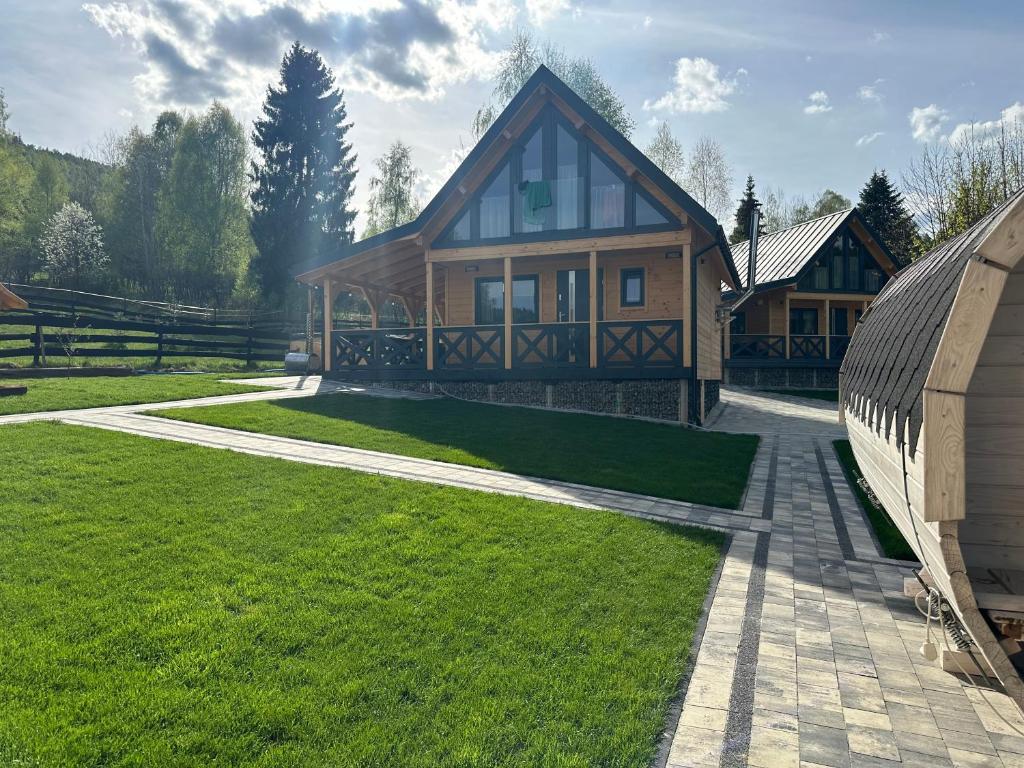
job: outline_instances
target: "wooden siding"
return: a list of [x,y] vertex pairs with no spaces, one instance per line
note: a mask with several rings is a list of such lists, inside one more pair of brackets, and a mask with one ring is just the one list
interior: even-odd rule
[[1024,543],[1024,517],[1021,513],[1021,501],[1024,497],[1024,321],[1024,264],[1023,260],[1008,277],[967,391],[965,436],[967,477],[966,492],[967,517],[960,525],[959,537],[965,561],[969,567],[1024,569],[1019,556]]
[[701,257],[697,266],[697,375],[699,379],[718,380],[722,379],[722,368],[720,330],[716,317],[716,308],[721,299],[720,290],[721,274],[711,257]]
[[[684,313],[685,276],[684,259],[668,259],[660,252],[643,254],[598,254],[598,267],[604,271],[604,320],[621,320],[683,319],[686,324],[690,320]],[[497,259],[470,263],[478,271],[466,272],[466,263],[451,263],[447,265],[447,324],[455,326],[474,324],[474,287],[476,278],[502,275],[502,262]],[[521,257],[512,260],[513,275],[537,275],[539,279],[540,301],[540,322],[557,322],[557,274],[559,270],[588,269],[588,256],[581,255],[575,257],[531,259]],[[645,303],[644,307],[620,308],[620,270],[630,267],[643,267],[645,271]]]

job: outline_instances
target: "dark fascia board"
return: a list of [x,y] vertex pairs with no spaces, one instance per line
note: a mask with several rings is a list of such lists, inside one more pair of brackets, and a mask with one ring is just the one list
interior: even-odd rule
[[628,140],[546,67],[541,65],[509,103],[469,153],[452,176],[435,195],[414,221],[350,245],[340,253],[312,259],[292,270],[295,277],[318,268],[347,258],[395,240],[419,233],[448,197],[452,195],[464,178],[497,139],[510,121],[541,86],[546,86],[563,100],[625,157],[642,173],[658,185],[695,221],[718,240],[728,271],[738,283],[739,279],[722,227],[715,218],[673,181]]

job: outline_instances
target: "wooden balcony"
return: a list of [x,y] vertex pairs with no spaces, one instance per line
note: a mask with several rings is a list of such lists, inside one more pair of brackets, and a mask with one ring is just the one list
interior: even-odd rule
[[[603,321],[596,323],[597,333],[596,344],[591,344],[591,323],[544,323],[512,324],[511,345],[507,345],[504,325],[436,326],[430,334],[427,328],[357,329],[334,328],[331,333],[332,349],[330,375],[345,379],[368,380],[481,380],[681,378],[691,375],[684,359],[684,323],[680,319],[641,321]],[[432,366],[426,343],[429,336],[433,345]]]

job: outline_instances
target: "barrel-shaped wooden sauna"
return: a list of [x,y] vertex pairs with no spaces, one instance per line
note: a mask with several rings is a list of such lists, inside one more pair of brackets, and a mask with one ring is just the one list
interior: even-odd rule
[[841,418],[846,423],[855,456],[869,484],[1009,694],[1024,711],[1023,657],[1007,639],[1024,639],[1024,189],[968,231],[938,246],[891,280],[860,321],[840,371]]
[[0,310],[11,310],[26,309],[28,305],[25,301],[6,288],[4,285],[0,284]]

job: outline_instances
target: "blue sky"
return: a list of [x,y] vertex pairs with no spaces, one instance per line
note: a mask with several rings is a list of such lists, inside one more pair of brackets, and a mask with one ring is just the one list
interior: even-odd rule
[[663,118],[686,147],[705,134],[721,142],[733,171],[736,197],[748,172],[758,183],[808,197],[829,186],[853,198],[874,168],[886,168],[895,179],[927,141],[942,141],[962,123],[1024,116],[1024,67],[1020,55],[1024,16],[1018,2],[711,2],[604,2],[541,0],[519,4],[497,0],[382,0],[378,3],[319,0],[112,0],[34,2],[6,1],[0,29],[0,81],[13,114],[11,125],[26,141],[67,151],[84,151],[108,132],[125,132],[133,123],[148,124],[163,107],[201,109],[216,96],[248,122],[257,114],[264,90],[288,41],[297,37],[321,49],[345,89],[359,164],[357,205],[364,206],[373,161],[397,137],[409,144],[424,175],[423,196],[437,188],[471,139],[469,129],[475,109],[491,95],[490,76],[497,54],[520,26],[563,45],[569,54],[592,58],[638,122],[633,141],[643,148]]

